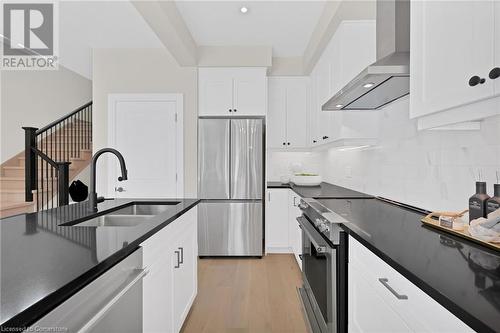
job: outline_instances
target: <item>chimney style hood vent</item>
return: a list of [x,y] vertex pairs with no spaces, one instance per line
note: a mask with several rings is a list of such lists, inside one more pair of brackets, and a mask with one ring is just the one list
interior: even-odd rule
[[410,36],[410,0],[377,0],[376,35],[377,41],[377,61],[366,68],[322,106],[322,110],[327,111],[358,110],[376,110],[391,102],[409,94]]

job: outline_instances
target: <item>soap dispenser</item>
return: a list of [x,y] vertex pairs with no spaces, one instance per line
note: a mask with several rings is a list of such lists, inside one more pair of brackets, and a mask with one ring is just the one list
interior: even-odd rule
[[496,174],[497,182],[494,186],[494,196],[488,200],[486,205],[487,213],[488,214],[489,214],[499,209],[500,209],[500,174],[498,171]]
[[476,193],[470,197],[469,202],[469,222],[475,219],[482,217],[486,217],[487,213],[486,208],[488,199],[490,199],[489,195],[486,192],[486,182],[478,181],[476,184]]

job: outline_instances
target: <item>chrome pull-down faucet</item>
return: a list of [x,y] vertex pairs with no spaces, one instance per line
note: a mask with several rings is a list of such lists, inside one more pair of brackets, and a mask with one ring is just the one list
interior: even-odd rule
[[120,181],[127,180],[127,171],[124,158],[120,152],[115,149],[111,148],[103,148],[95,153],[93,157],[92,157],[90,173],[90,178],[89,201],[89,210],[96,212],[98,203],[103,201],[103,198],[98,198],[96,191],[96,168],[97,160],[102,154],[107,153],[111,153],[115,155],[118,159],[120,164],[121,172],[121,176],[117,178],[119,182]]

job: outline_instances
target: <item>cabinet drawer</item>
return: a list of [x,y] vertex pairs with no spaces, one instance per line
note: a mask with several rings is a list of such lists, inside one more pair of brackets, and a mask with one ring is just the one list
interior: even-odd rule
[[365,273],[364,276],[369,282],[386,301],[391,307],[395,309],[413,331],[420,332],[474,332],[470,328],[445,308],[391,267],[381,259],[356,240],[351,237],[349,239],[349,262],[363,269]]

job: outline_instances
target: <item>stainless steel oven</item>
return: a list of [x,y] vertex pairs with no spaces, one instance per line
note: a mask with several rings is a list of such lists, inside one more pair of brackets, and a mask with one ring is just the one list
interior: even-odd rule
[[340,228],[341,218],[334,222],[325,218],[321,211],[321,207],[317,202],[310,200],[301,200],[300,208],[304,214],[297,218],[302,230],[302,257],[303,287],[299,289],[300,295],[313,332],[326,333],[347,332],[347,234]]

